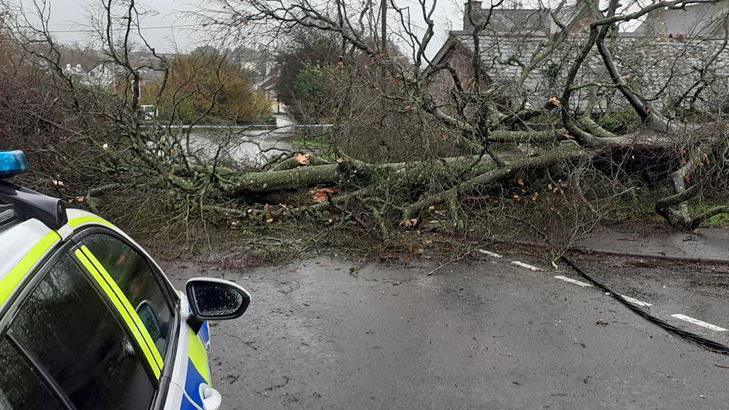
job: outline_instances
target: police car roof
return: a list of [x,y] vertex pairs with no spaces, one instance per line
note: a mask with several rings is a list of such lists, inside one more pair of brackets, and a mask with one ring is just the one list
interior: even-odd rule
[[65,224],[67,219],[65,209],[60,200],[53,198],[13,185],[4,180],[0,179],[0,311],[25,279],[27,274],[45,257],[62,238],[56,230]]
[[[19,186],[9,182],[8,178],[25,172],[30,168],[23,151],[0,151],[0,275],[19,262],[18,259],[32,250],[42,240],[66,224],[68,220],[65,206],[62,201]],[[4,277],[0,276],[0,284]],[[51,235],[60,238],[57,234]]]
[[52,229],[58,229],[67,222],[65,207],[60,199],[50,197],[8,182],[8,178],[27,172],[30,168],[28,160],[23,151],[0,151],[0,229],[4,220],[6,224],[15,220],[23,220],[38,219]]
[[[6,276],[26,255],[30,254],[37,245],[46,237],[51,236],[61,239],[56,233],[40,221],[36,219],[32,219],[23,221],[15,220],[0,227],[0,284]],[[42,251],[36,255],[38,259],[42,258],[46,251]]]

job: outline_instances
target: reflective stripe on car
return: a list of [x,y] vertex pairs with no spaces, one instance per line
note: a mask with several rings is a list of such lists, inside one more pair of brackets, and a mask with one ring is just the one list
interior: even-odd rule
[[[23,281],[44,258],[61,240],[60,236],[54,231],[49,231],[34,242],[29,242],[27,237],[21,238],[32,246],[27,252],[20,254],[23,255],[17,263],[5,273],[0,272],[0,308],[2,308],[12,295],[16,292]],[[32,220],[25,223],[41,223]]]
[[[154,258],[141,246],[132,238],[120,229],[110,222],[94,214],[78,209],[66,209],[68,223],[57,231],[64,240],[69,237],[79,228],[87,226],[103,226],[113,231],[122,237],[131,244],[147,258],[149,263],[153,265],[159,272],[164,272]],[[162,275],[162,280],[165,281],[170,288],[174,289],[174,286],[166,276]]]
[[85,246],[73,252],[77,259],[92,276],[112,303],[122,317],[128,328],[132,333],[137,343],[142,350],[157,379],[159,379],[164,364],[157,348],[154,344],[147,330],[142,323],[140,318],[118,286],[105,269]]
[[204,407],[203,400],[200,389],[201,385],[206,384],[212,386],[212,382],[210,372],[207,354],[203,343],[199,336],[190,328],[188,328],[188,359],[185,383],[184,386],[184,395],[186,399],[182,403],[180,409],[184,410],[202,408]]
[[102,225],[115,231],[119,231],[119,229],[107,220],[93,214],[79,210],[69,209],[67,213],[68,220],[67,224],[60,228],[58,232],[63,239],[70,237],[77,228],[88,225]]
[[194,366],[208,384],[212,385],[208,360],[206,349],[201,339],[194,333],[192,329],[188,329],[190,341],[189,344],[189,350],[188,355]]

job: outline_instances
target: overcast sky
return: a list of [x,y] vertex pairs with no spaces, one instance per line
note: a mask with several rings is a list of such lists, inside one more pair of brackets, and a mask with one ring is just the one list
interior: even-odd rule
[[[217,5],[216,0],[136,0],[140,10],[146,11],[140,22],[144,36],[159,52],[188,52],[200,45],[210,44],[213,32],[200,24],[199,13],[214,9]],[[99,6],[101,0],[47,0],[51,6],[50,28],[61,42],[78,42],[82,44],[88,43],[90,37],[89,28],[89,11]],[[436,0],[438,4],[434,17],[436,37],[427,53],[432,56],[447,38],[447,30],[452,29],[462,29],[463,3],[467,0]],[[420,26],[423,19],[417,17],[418,5],[415,0],[396,0],[399,7],[410,5],[414,14],[413,23]],[[527,7],[536,5],[538,0],[505,0],[504,7],[513,6],[517,2]],[[31,7],[33,0],[17,0],[27,8]],[[549,4],[558,0],[542,0],[542,4]],[[489,4],[490,0],[483,0],[485,7]],[[393,15],[390,19],[390,24],[395,24]]]
[[[209,43],[213,32],[202,27],[194,14],[202,10],[215,8],[215,0],[136,0],[140,7],[148,12],[142,19],[141,24],[143,34],[152,45],[162,52],[189,51],[197,46]],[[88,32],[90,10],[99,5],[99,0],[48,0],[51,6],[50,28],[56,38],[63,42],[77,42],[83,44],[88,43],[90,36]],[[438,41],[433,44],[435,49],[445,40],[447,30],[451,28],[460,29],[462,14],[462,0],[440,0],[436,17],[436,29]],[[20,0],[26,9],[30,9],[33,0]]]
[[[164,51],[174,51],[176,43],[183,50],[189,50],[206,41],[206,33],[199,25],[191,11],[199,11],[203,7],[209,7],[205,1],[177,0],[137,0],[141,8],[149,13],[142,17],[141,25],[143,34],[156,47]],[[51,13],[50,28],[56,37],[63,42],[78,42],[83,44],[88,42],[90,34],[84,30],[89,30],[89,18],[90,10],[99,5],[99,0],[48,0],[51,6]],[[26,9],[32,7],[32,0],[21,0]]]

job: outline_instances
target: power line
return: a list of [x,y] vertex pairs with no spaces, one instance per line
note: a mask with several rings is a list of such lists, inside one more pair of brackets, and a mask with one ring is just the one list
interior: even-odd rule
[[[155,26],[139,27],[138,30],[145,30],[168,29],[174,29],[195,28],[201,31],[206,31],[208,30],[201,29],[199,25],[189,24],[191,25],[177,25]],[[74,30],[48,30],[49,33],[95,33],[99,30],[89,29],[76,29]]]

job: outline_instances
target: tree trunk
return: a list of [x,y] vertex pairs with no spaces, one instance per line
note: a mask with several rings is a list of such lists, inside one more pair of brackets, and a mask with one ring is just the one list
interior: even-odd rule
[[579,159],[592,158],[597,152],[582,149],[571,143],[569,147],[562,147],[543,155],[536,157],[514,162],[502,168],[495,169],[476,176],[454,186],[440,193],[426,196],[406,208],[403,213],[403,220],[405,224],[411,224],[407,221],[414,220],[416,215],[426,208],[446,201],[453,198],[496,183],[513,176],[517,171],[544,168],[562,161],[571,161]]

